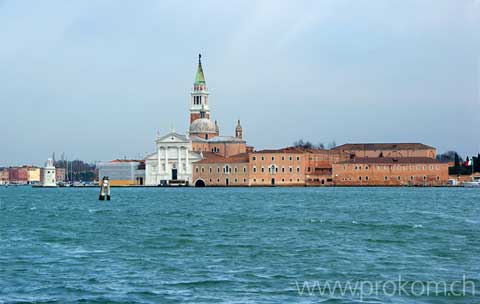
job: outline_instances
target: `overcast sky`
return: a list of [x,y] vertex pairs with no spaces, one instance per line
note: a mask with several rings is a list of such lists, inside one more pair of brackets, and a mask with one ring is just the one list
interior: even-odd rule
[[184,134],[188,127],[189,95],[194,79],[198,53],[202,53],[206,81],[211,93],[210,106],[213,119],[218,119],[221,135],[233,135],[236,121],[240,117],[247,143],[259,149],[286,146],[301,138],[315,142],[420,142],[436,146],[440,152],[452,149],[470,155],[480,150],[480,0],[434,0],[228,1],[79,1],[40,1],[0,0],[0,165],[40,164],[54,152],[90,161],[142,156],[155,150],[154,142],[157,131],[167,133],[173,125],[177,132]]

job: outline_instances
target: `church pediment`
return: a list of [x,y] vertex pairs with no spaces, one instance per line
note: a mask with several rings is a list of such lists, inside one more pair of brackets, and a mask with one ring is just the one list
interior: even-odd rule
[[189,141],[189,139],[184,135],[172,132],[168,134],[161,137],[157,138],[156,142],[159,143],[188,143]]

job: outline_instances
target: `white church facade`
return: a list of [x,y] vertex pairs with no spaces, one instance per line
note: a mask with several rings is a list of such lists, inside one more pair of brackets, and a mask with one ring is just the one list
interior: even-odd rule
[[173,132],[156,139],[156,152],[149,155],[145,158],[145,174],[146,178],[145,183],[147,186],[188,185],[192,185],[192,163],[198,161],[202,158],[201,154],[192,151],[192,143],[187,135],[183,135]]

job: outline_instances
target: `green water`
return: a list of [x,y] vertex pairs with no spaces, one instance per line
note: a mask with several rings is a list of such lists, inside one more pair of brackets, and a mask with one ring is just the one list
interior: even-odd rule
[[[285,188],[125,189],[113,188],[111,201],[98,202],[98,189],[38,189],[22,187],[0,188],[0,303],[320,303],[471,303],[480,303],[480,191],[476,189],[430,188]],[[462,294],[462,285],[456,283],[449,292],[411,293],[429,281],[452,283],[463,278],[467,281],[466,292]],[[306,286],[325,286],[336,281],[340,283],[331,293],[307,292]],[[389,294],[395,287],[384,282],[400,280],[408,286],[408,293]],[[348,283],[363,283],[363,293],[342,293],[341,287]],[[370,289],[368,282],[380,284]]]

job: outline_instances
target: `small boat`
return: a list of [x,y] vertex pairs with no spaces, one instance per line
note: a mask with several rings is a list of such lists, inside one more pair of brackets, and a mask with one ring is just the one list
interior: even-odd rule
[[476,187],[480,188],[480,181],[473,181],[471,182],[465,182],[463,183],[463,187],[472,188],[478,188]]
[[463,187],[472,188],[480,188],[480,177],[473,177],[471,182],[464,182],[462,183]]

